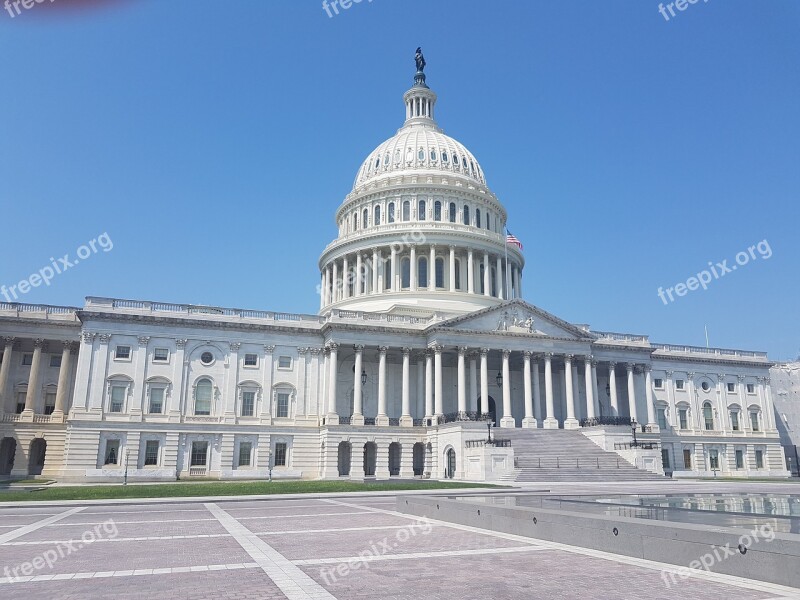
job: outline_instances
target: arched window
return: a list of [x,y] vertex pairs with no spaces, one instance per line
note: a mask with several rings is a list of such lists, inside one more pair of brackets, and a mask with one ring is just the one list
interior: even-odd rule
[[194,415],[210,415],[212,406],[213,394],[213,385],[210,379],[202,379],[195,385],[195,400]]
[[408,201],[404,201],[402,205],[402,221],[406,222],[410,220],[410,202]]
[[475,213],[475,217],[476,221],[475,225],[477,228],[481,228],[481,213],[480,209],[476,209]]
[[448,153],[445,149],[442,153],[442,162],[444,163],[448,163],[449,161]]
[[468,225],[470,224],[470,210],[468,205],[464,205],[463,210],[463,224]]
[[461,261],[457,258],[455,261],[455,286],[456,290],[461,290]]
[[426,218],[426,204],[425,200],[419,200],[418,205],[418,220],[423,222]]
[[434,220],[437,221],[441,221],[442,219],[442,205],[440,201],[436,201],[434,205]]
[[368,227],[369,215],[368,209],[364,209],[363,211],[362,224],[362,228],[366,228]]
[[376,226],[381,224],[381,209],[380,205],[376,205],[374,208],[374,216],[373,221]]
[[708,401],[703,404],[703,411],[705,430],[714,430],[714,423],[713,410],[711,405]]
[[444,288],[444,259],[440,257],[436,259],[435,272],[435,283],[437,288]]
[[410,289],[410,260],[407,256],[401,260],[401,289]]
[[491,229],[490,222],[490,215],[488,212],[486,215],[486,229],[489,230]]
[[358,217],[357,213],[353,213],[352,226],[352,230],[353,232],[357,231],[358,227]]
[[419,288],[424,288],[428,286],[428,261],[426,257],[420,257],[416,260],[418,260],[417,276],[418,280],[417,284]]
[[387,219],[388,223],[394,223],[395,221],[395,204],[396,203],[392,202],[388,204],[388,214]]
[[388,290],[392,288],[392,279],[393,277],[391,260],[384,260],[383,266],[384,268],[384,289]]
[[452,201],[449,205],[449,220],[452,224],[456,222],[456,215],[457,211],[456,204]]

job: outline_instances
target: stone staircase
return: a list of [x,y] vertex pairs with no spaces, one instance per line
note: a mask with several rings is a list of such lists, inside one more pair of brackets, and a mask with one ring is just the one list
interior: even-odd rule
[[664,480],[662,476],[637,468],[615,453],[605,451],[577,430],[511,429],[498,429],[493,430],[493,435],[499,439],[510,439],[515,457],[515,473],[507,476],[502,480],[512,482],[567,481],[621,481]]

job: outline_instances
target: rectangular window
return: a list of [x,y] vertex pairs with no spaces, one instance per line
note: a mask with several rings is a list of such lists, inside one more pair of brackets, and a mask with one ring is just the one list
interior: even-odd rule
[[662,462],[663,466],[666,470],[671,468],[670,463],[669,449],[662,449],[661,454],[662,452]]
[[678,414],[679,412],[680,430],[688,430],[688,410],[684,408],[685,409],[679,409]]
[[62,360],[62,356],[60,355],[52,354],[54,355],[50,355],[49,367],[53,368],[60,368]]
[[744,467],[744,462],[743,451],[741,450],[735,450],[735,457],[736,469],[743,469]]
[[675,388],[678,390],[683,390],[684,388],[685,383],[684,380],[680,379],[679,379],[675,381]]
[[713,449],[709,451],[710,467],[713,470],[719,470],[719,457],[718,450]]
[[239,467],[251,465],[252,445],[250,442],[241,442],[239,448],[238,465]]
[[152,387],[150,391],[149,414],[161,414],[163,411],[165,392],[165,388],[157,387]]
[[169,349],[165,348],[155,348],[153,355],[153,362],[158,363],[169,363]]
[[278,362],[278,368],[283,369],[292,369],[292,358],[289,356],[280,356]]
[[47,392],[45,395],[45,400],[44,415],[50,415],[54,412],[56,400],[56,392]]
[[748,394],[754,394],[755,392],[755,388],[754,384],[750,383],[749,383],[747,384],[746,385],[746,390]]
[[158,466],[159,445],[159,441],[155,440],[146,441],[145,451],[144,466]]
[[289,418],[289,393],[278,393],[277,398],[276,417],[283,418]]
[[195,387],[195,415],[202,416],[206,416],[211,414],[211,408],[213,392],[213,388],[211,384],[207,382],[202,382]]
[[106,445],[104,461],[104,465],[115,465],[119,464],[119,454],[120,440],[107,440]]
[[250,417],[254,416],[255,400],[255,392],[251,391],[244,391],[242,394],[242,398],[241,417]]
[[692,454],[691,450],[687,448],[683,450],[684,469],[688,470],[692,470]]
[[758,412],[754,411],[753,410],[750,414],[751,423],[752,429],[754,432],[758,432],[760,430],[759,421],[759,417]]
[[115,351],[115,360],[129,360],[131,356],[131,347],[123,345],[117,345]]
[[276,443],[275,447],[274,462],[275,467],[281,466],[285,467],[287,464],[287,443]]
[[258,364],[258,355],[253,353],[245,354],[244,361],[244,366],[249,367],[256,367]]
[[207,462],[207,456],[208,442],[192,442],[190,464],[191,467],[206,466]]
[[735,383],[730,382],[728,383],[727,384],[727,390],[729,393],[733,393],[736,391],[736,387]]
[[664,408],[658,408],[657,411],[657,417],[659,426],[662,430],[667,428],[666,413]]
[[739,415],[737,411],[735,411],[730,414],[731,420],[732,430],[735,431],[740,431]]
[[655,389],[663,389],[663,379],[659,378],[655,378],[654,381],[654,385]]
[[123,386],[112,386],[111,391],[111,398],[109,408],[109,412],[114,413],[123,413],[124,401],[127,388]]
[[24,411],[26,399],[26,392],[18,392],[17,395],[16,414],[20,414]]
[[763,450],[756,450],[755,453],[756,463],[756,467],[761,470],[764,466],[763,454]]
[[30,366],[32,365],[33,355],[32,353],[26,353],[22,355],[22,365],[25,366]]

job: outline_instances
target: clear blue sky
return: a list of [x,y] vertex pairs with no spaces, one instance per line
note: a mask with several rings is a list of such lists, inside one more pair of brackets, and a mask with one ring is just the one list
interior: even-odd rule
[[[80,305],[87,294],[311,313],[317,311],[318,255],[336,233],[333,217],[364,157],[403,123],[402,93],[412,84],[414,48],[424,47],[429,84],[439,95],[437,119],[446,132],[467,145],[481,161],[490,186],[509,210],[509,229],[526,244],[525,299],[565,319],[607,330],[650,334],[653,341],[705,345],[703,326],[708,325],[712,345],[767,350],[774,359],[794,358],[800,348],[798,261],[800,257],[800,3],[796,0],[712,0],[695,4],[666,22],[653,0],[576,1],[366,0],[329,19],[318,0],[110,0],[94,3],[54,0],[13,17],[0,11],[3,106],[0,121],[0,205],[2,244],[0,284],[11,285],[106,231],[115,243],[112,252],[97,254],[20,298],[23,302]],[[655,291],[686,280],[712,262],[729,260],[766,238],[773,252],[665,306]]]

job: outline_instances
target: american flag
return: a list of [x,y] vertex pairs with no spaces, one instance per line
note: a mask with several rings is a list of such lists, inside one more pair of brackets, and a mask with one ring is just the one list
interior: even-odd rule
[[522,252],[523,246],[519,239],[514,236],[510,231],[506,230],[507,232],[507,236],[506,240],[507,244],[516,245]]

